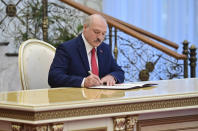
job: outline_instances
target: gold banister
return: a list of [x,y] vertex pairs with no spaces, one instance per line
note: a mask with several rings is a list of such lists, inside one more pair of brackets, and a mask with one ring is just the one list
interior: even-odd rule
[[[145,36],[146,33],[141,33],[144,32],[143,30],[138,32],[133,29],[129,28],[130,27],[125,25],[127,24],[122,24],[111,17],[105,14],[90,8],[78,3],[71,0],[59,0],[77,9],[82,11],[87,14],[100,14],[106,18],[108,24],[115,27],[129,35],[130,35],[148,44],[153,47],[158,49],[163,52],[177,59],[185,59],[187,58],[186,55],[180,54],[164,46],[163,46],[156,42],[152,40]],[[175,44],[169,44],[174,46],[171,47],[177,48],[177,44],[173,43]],[[149,36],[148,34],[147,36]],[[153,38],[152,36],[151,38]],[[142,35],[143,34],[145,35]]]
[[154,34],[142,29],[135,26],[127,23],[125,22],[110,16],[106,16],[109,17],[115,21],[116,21],[122,24],[123,25],[124,25],[129,28],[136,31],[137,32],[149,37],[154,39],[165,44],[170,46],[176,49],[178,49],[179,46],[175,43],[171,41],[158,36]]

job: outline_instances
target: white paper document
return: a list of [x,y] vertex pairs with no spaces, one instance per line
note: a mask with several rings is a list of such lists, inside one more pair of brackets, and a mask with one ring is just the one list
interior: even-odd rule
[[121,90],[132,89],[136,89],[140,88],[149,87],[155,86],[158,84],[150,83],[145,83],[147,84],[143,83],[131,83],[127,84],[116,84],[113,86],[105,86],[107,85],[98,86],[90,87],[90,89],[106,89]]

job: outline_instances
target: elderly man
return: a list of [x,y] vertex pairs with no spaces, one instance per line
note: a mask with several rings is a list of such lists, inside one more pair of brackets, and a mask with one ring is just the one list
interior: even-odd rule
[[89,16],[85,19],[83,27],[83,33],[77,37],[60,45],[56,50],[56,53],[49,72],[48,81],[49,85],[53,88],[54,87],[89,87],[96,86],[104,84],[109,85],[113,85],[116,83],[122,83],[124,80],[124,73],[120,66],[117,65],[116,61],[112,58],[112,53],[108,45],[103,42],[107,29],[107,22],[102,16],[98,14],[93,15]]

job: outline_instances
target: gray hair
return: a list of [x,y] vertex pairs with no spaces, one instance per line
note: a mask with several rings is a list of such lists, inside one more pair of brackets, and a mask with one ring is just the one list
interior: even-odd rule
[[94,15],[87,16],[84,20],[83,24],[87,26],[88,28],[90,26],[94,17],[98,17],[103,20],[104,20],[104,21],[107,25],[107,22],[105,18],[99,14],[92,14]]

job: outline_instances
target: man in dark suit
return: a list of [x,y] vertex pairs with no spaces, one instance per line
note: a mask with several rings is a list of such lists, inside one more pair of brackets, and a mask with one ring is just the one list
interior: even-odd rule
[[105,44],[103,41],[105,37],[107,26],[106,20],[100,15],[96,14],[89,16],[85,19],[83,27],[83,33],[77,37],[60,45],[56,50],[55,56],[49,71],[48,82],[51,87],[88,87],[101,85],[105,83],[110,86],[116,83],[122,83],[124,80],[124,73],[120,66],[118,66],[116,62],[113,58],[109,45]]

